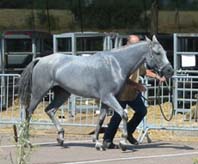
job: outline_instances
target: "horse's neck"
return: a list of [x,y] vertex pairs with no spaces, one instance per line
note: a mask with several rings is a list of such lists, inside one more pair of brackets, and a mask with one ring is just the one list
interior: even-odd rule
[[138,43],[137,45],[133,45],[128,47],[121,53],[116,55],[116,57],[120,65],[123,69],[123,73],[128,75],[130,72],[134,72],[139,66],[145,62],[146,56],[149,52],[149,47],[146,42],[141,42],[143,43]]

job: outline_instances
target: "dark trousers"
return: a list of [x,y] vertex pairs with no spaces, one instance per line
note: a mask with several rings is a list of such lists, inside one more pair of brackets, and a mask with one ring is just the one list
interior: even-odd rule
[[[139,93],[136,98],[135,100],[131,101],[119,101],[120,104],[125,110],[127,103],[135,112],[132,118],[128,121],[127,126],[128,135],[132,135],[132,134],[135,130],[139,124],[143,119],[146,114],[147,114],[147,110],[141,97],[141,93]],[[114,115],[113,115],[107,128],[105,131],[105,133],[103,139],[109,142],[112,142],[121,121],[122,120],[120,116],[117,112],[114,112]]]

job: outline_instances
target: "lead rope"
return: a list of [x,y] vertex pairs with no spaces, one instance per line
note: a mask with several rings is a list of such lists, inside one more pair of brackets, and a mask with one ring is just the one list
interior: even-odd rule
[[[161,113],[163,117],[166,121],[171,121],[173,117],[174,113],[174,105],[172,100],[172,91],[168,88],[168,90],[170,96],[171,94],[170,98],[170,101],[172,108],[171,114],[169,118],[167,118],[164,112],[164,110],[163,110],[159,100],[160,98],[160,91],[161,87],[160,83],[159,83],[157,91],[156,100],[158,105],[159,105]],[[143,101],[147,101],[148,103],[148,99],[146,98],[141,94],[141,97],[145,100]],[[168,84],[166,80],[165,83],[167,87],[168,87]]]
[[165,114],[163,108],[162,110],[162,106],[160,102],[160,94],[161,86],[160,82],[159,82],[156,98],[156,100],[160,108],[161,113],[163,117],[166,121],[171,121],[173,117],[174,113],[174,105],[172,99],[172,91],[168,88],[168,84],[166,80],[165,83],[168,89],[168,92],[170,96],[170,102],[172,107],[170,117],[168,118]]

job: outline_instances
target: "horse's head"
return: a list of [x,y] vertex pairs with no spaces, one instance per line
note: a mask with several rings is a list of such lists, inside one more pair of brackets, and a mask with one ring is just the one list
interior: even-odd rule
[[154,35],[152,39],[152,42],[150,39],[146,38],[147,42],[149,42],[150,47],[150,51],[148,56],[146,58],[146,63],[148,67],[152,69],[158,73],[162,76],[166,76],[164,77],[169,78],[173,75],[174,71],[173,68],[168,59],[166,55],[166,52],[162,46],[158,41]]

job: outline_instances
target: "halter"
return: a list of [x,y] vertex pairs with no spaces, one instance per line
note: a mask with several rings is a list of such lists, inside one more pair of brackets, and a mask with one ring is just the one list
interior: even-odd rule
[[[154,68],[154,70],[158,72],[160,75],[162,71],[162,70],[168,66],[169,64],[170,66],[170,63],[166,63],[162,65],[159,64],[161,63],[155,63],[155,64],[157,68]],[[152,42],[149,43],[149,47],[150,53],[149,54],[150,58],[154,58],[154,57],[153,53],[154,55],[152,48]]]
[[161,73],[163,69],[164,69],[169,65],[171,64],[169,63],[164,64],[161,68],[160,66],[159,73]]

